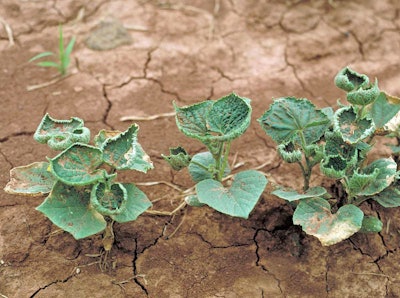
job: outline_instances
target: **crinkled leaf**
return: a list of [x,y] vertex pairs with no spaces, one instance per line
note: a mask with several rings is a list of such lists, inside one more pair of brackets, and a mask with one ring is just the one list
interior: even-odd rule
[[218,181],[210,179],[203,180],[196,185],[197,196],[200,203],[204,203],[218,211],[233,216],[247,218],[262,194],[267,183],[267,180],[262,173],[252,170],[247,170],[234,175],[232,185],[226,188]]
[[390,208],[399,207],[400,205],[400,186],[398,182],[397,182],[382,191],[371,197],[374,200],[384,207],[386,208]]
[[334,130],[341,135],[344,141],[351,144],[354,144],[361,141],[371,135],[375,130],[375,126],[372,120],[366,118],[362,119],[357,119],[357,115],[352,106],[338,109],[334,116]]
[[353,90],[358,89],[369,84],[369,80],[367,76],[363,74],[360,74],[356,72],[347,66],[348,67],[346,67],[339,71],[335,78],[335,85],[340,88],[348,92],[352,91]]
[[137,170],[145,173],[154,167],[148,155],[146,154],[137,140],[137,136],[139,128],[135,123],[129,129],[124,132],[106,140],[102,146],[103,152],[103,160],[118,170]]
[[[381,92],[377,99],[376,100],[373,104],[370,113],[374,122],[376,126],[376,128],[382,128],[390,121],[391,121],[400,110],[400,103],[394,104],[390,103],[385,92]],[[398,124],[395,128],[397,129]]]
[[83,144],[74,144],[52,159],[50,159],[51,171],[59,180],[68,185],[86,185],[94,183],[103,179],[107,176],[107,172],[103,169],[98,168],[103,162],[103,155],[101,150],[95,147]]
[[169,149],[171,155],[167,156],[162,154],[163,159],[168,162],[168,163],[174,170],[178,171],[188,166],[189,166],[191,160],[191,156],[187,153],[185,149],[181,147],[178,147]]
[[73,117],[69,120],[58,120],[51,118],[47,113],[43,118],[34,135],[34,139],[40,143],[46,143],[54,150],[63,150],[67,148],[73,144],[77,142],[87,144],[90,139],[90,132],[88,128],[84,127],[84,122],[79,118]]
[[[192,161],[189,165],[188,169],[190,174],[192,178],[195,182],[199,182],[206,179],[214,179],[213,172],[214,174],[215,169],[215,165],[216,161],[215,160],[210,152],[200,152],[202,153],[195,154],[192,159]],[[230,173],[230,169],[228,163],[225,168],[224,175],[224,177],[228,175]],[[195,163],[203,164],[202,165],[204,166],[210,170],[207,170],[200,166]]]
[[302,158],[302,153],[300,149],[296,148],[296,146],[291,142],[290,142],[286,144],[279,144],[277,148],[278,153],[282,158],[284,161],[290,163],[301,162]]
[[272,192],[272,194],[282,199],[289,201],[289,202],[299,200],[317,197],[323,197],[328,194],[327,193],[326,189],[322,187],[318,186],[317,187],[313,187],[308,189],[305,193],[298,193],[298,192],[294,190],[290,190],[278,189]]
[[50,194],[42,204],[36,208],[38,210],[48,217],[53,223],[65,231],[69,232],[77,239],[84,238],[102,231],[106,228],[106,222],[101,214],[91,207],[89,203],[90,199],[90,193],[91,187],[80,187],[68,186],[58,181]]
[[370,188],[371,185],[377,177],[379,173],[379,169],[376,169],[370,173],[366,174],[367,173],[360,173],[357,171],[355,171],[348,181],[346,188],[346,190],[350,195],[351,196],[359,195],[363,195],[366,189]]
[[93,186],[90,197],[90,202],[94,209],[98,212],[103,215],[117,215],[125,211],[126,207],[127,196],[127,192],[123,185],[119,183],[114,183],[108,187],[105,183],[100,182]]
[[294,213],[293,218],[293,223],[297,225],[301,225],[303,230],[308,234],[317,237],[324,246],[332,245],[348,238],[361,229],[364,214],[359,208],[353,205],[347,205],[343,206],[334,214],[332,214],[330,204],[325,200],[321,198],[311,198],[307,199],[301,200]]
[[349,92],[347,94],[347,98],[348,102],[354,105],[358,105],[365,106],[370,104],[374,102],[378,97],[380,93],[377,80],[376,79],[375,83]]
[[145,193],[144,193],[132,183],[122,183],[123,187],[126,189],[127,195],[126,207],[124,211],[117,215],[111,215],[112,219],[120,223],[128,222],[131,221],[136,220],[139,215],[140,215],[153,205],[152,204],[147,197]]
[[96,147],[101,148],[107,140],[108,139],[115,137],[121,134],[123,132],[119,131],[113,130],[108,130],[102,129],[104,130],[100,130],[98,134],[94,137],[94,143]]
[[364,216],[362,223],[362,226],[359,232],[366,233],[378,233],[382,230],[383,226],[383,225],[382,221],[378,218],[373,216]]
[[38,196],[46,194],[50,192],[56,180],[52,174],[47,170],[50,163],[44,162],[36,162],[26,166],[22,166],[14,168],[10,172],[10,180],[4,189],[7,193],[14,194],[34,196]]
[[250,124],[251,114],[251,107],[248,99],[240,97],[233,93],[215,101],[206,101],[181,108],[175,105],[176,115],[176,122],[179,129],[186,135],[199,140],[208,146],[211,143],[233,140],[244,132]]
[[307,145],[317,142],[323,135],[326,130],[330,125],[330,121],[327,115],[320,110],[316,109],[314,105],[307,99],[298,99],[290,97],[275,99],[269,110],[264,113],[258,120],[264,130],[273,140],[279,144],[294,141],[300,144],[300,134],[303,133]]

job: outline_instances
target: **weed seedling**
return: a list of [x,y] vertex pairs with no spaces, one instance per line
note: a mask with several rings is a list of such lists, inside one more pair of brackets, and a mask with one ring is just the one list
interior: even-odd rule
[[[38,66],[45,67],[49,67],[56,68],[61,75],[64,76],[67,74],[67,70],[70,63],[70,56],[74,46],[76,40],[74,36],[64,49],[64,44],[62,27],[60,24],[59,29],[59,46],[58,61],[54,62],[55,61],[41,61],[37,63]],[[29,62],[33,62],[34,61],[42,58],[51,56],[55,56],[55,53],[48,51],[46,51],[35,56],[30,59]]]
[[34,139],[40,143],[47,143],[50,148],[62,152],[45,162],[36,162],[26,166],[17,167],[11,170],[10,174],[11,178],[5,189],[7,193],[32,196],[47,196],[41,205],[36,208],[49,218],[52,222],[63,230],[72,234],[77,240],[104,231],[103,240],[104,249],[109,252],[114,241],[113,222],[123,223],[134,220],[152,205],[144,193],[132,183],[120,183],[116,181],[117,170],[137,170],[145,173],[154,167],[148,156],[137,141],[138,127],[135,123],[124,132],[102,130],[95,136],[93,145],[89,145],[90,137],[90,132],[81,119],[75,117],[68,120],[55,120],[46,114],[34,134]]
[[[293,217],[294,224],[301,225],[306,233],[317,237],[323,245],[332,245],[350,237],[357,232],[380,232],[384,224],[375,216],[365,216],[359,206],[370,198],[385,207],[400,207],[400,185],[396,162],[391,158],[382,158],[369,162],[368,153],[376,144],[374,136],[398,132],[398,122],[394,127],[388,124],[400,110],[400,105],[391,103],[387,94],[380,91],[376,81],[370,84],[367,76],[356,72],[347,67],[338,73],[335,79],[335,84],[347,92],[348,105],[340,104],[340,108],[335,111],[330,107],[319,110],[307,99],[288,97],[276,99],[270,107],[259,120],[263,129],[278,145],[278,153],[286,162],[298,164],[303,174],[303,188],[302,192],[280,188],[276,189],[273,194],[292,203],[296,206]],[[322,186],[309,187],[312,168],[318,164],[321,173],[335,180],[344,191],[344,196],[332,198]]]
[[192,206],[200,206],[207,205],[222,213],[238,217],[247,218],[257,202],[267,184],[267,180],[263,174],[254,170],[246,170],[233,175],[229,181],[224,185],[231,171],[228,162],[228,158],[232,141],[244,133],[250,124],[251,112],[250,100],[232,93],[218,100],[209,100],[185,107],[179,107],[175,105],[176,121],[179,130],[187,136],[201,141],[209,150],[190,156],[183,147],[170,148],[170,156],[162,156],[171,166],[175,171],[188,167],[191,178],[197,183],[195,188],[197,194],[185,197],[186,202]]

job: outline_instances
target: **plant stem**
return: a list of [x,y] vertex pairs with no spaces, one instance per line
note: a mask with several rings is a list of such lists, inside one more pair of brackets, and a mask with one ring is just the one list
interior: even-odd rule
[[303,173],[304,183],[303,187],[303,191],[307,191],[309,188],[309,183],[311,176],[312,167],[309,159],[309,155],[308,151],[306,147],[307,146],[306,141],[304,135],[302,131],[300,131],[299,134],[301,142],[302,151],[304,152],[305,163],[305,167],[300,161],[299,163],[301,167]]
[[222,181],[223,176],[226,168],[228,158],[231,144],[230,140],[229,142],[225,143],[224,150],[225,151],[223,155],[222,165],[221,165],[219,170],[218,168],[218,180],[221,181]]
[[222,177],[221,179],[220,176],[221,160],[223,155],[224,149],[224,142],[220,142],[219,145],[218,152],[214,157],[214,158],[216,162],[216,175],[215,179],[221,182],[222,181]]

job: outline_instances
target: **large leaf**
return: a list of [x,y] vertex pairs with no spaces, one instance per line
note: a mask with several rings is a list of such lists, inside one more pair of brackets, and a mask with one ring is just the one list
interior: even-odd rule
[[103,160],[118,170],[135,170],[147,173],[146,172],[154,167],[148,155],[144,151],[139,143],[138,144],[137,136],[139,128],[135,123],[131,127],[124,132],[113,137],[106,139],[102,147],[103,151]]
[[303,134],[306,145],[314,143],[319,140],[330,125],[330,121],[328,117],[325,113],[317,109],[308,99],[298,99],[291,97],[281,98],[275,99],[269,110],[264,113],[258,120],[264,130],[273,140],[279,144],[294,141],[301,144],[301,134]]
[[68,186],[58,181],[50,194],[42,204],[36,208],[38,210],[44,214],[56,225],[62,229],[72,234],[77,240],[95,234],[104,230],[106,226],[106,222],[101,214],[91,207],[89,203],[90,199],[90,187],[80,187]]
[[79,118],[73,117],[69,120],[58,120],[51,118],[47,113],[43,118],[34,135],[34,139],[40,143],[46,143],[54,150],[63,150],[67,148],[73,144],[77,142],[87,144],[90,139],[90,132],[88,128],[84,127],[84,122]]
[[82,144],[74,144],[52,159],[50,159],[51,171],[59,180],[69,185],[85,185],[97,182],[103,179],[107,176],[107,172],[103,169],[97,169],[103,162],[103,155],[101,150],[95,147]]
[[278,189],[272,192],[272,194],[280,198],[291,202],[292,201],[300,200],[310,198],[318,197],[322,197],[326,195],[327,193],[326,189],[322,187],[316,186],[318,187],[313,187],[308,189],[305,193],[300,193],[294,190],[290,190]]
[[4,189],[7,193],[14,194],[26,195],[35,196],[39,196],[50,192],[56,180],[52,174],[47,170],[50,163],[44,162],[36,162],[29,165],[13,168],[10,172],[10,180]]
[[199,140],[207,145],[213,142],[220,142],[232,140],[239,136],[246,130],[250,123],[251,115],[251,111],[250,100],[245,98],[240,97],[233,93],[215,101],[206,101],[193,105],[180,108],[175,105],[177,126],[185,135]]
[[357,114],[351,106],[347,106],[349,107],[344,107],[337,110],[334,116],[334,128],[335,132],[340,134],[346,143],[354,144],[359,142],[371,135],[375,130],[375,126],[373,121],[367,118],[358,119]]
[[[390,103],[388,99],[389,96],[387,95],[383,92],[381,92],[377,99],[372,106],[371,113],[372,118],[376,126],[376,128],[383,128],[400,110],[400,105],[399,103],[395,104]],[[397,125],[395,128],[397,129]]]
[[126,207],[124,211],[117,215],[111,215],[112,219],[120,223],[136,220],[138,216],[144,212],[153,205],[152,204],[144,193],[133,184],[131,183],[122,183],[123,187],[126,189],[127,195]]
[[211,179],[203,180],[196,185],[196,190],[199,203],[204,203],[218,211],[233,216],[247,218],[262,194],[267,183],[267,180],[262,173],[252,170],[247,170],[234,175],[232,185],[226,189],[220,182]]
[[105,183],[100,182],[93,186],[90,197],[90,202],[94,209],[98,212],[103,215],[117,215],[125,211],[126,207],[127,196],[127,192],[123,185],[119,183],[115,183],[109,186]]
[[174,170],[179,171],[184,168],[188,166],[189,166],[191,160],[191,156],[187,153],[185,149],[181,147],[178,147],[169,149],[171,155],[167,156],[162,154],[163,159],[168,162],[168,163]]
[[321,198],[308,198],[310,199],[301,200],[294,213],[293,218],[293,223],[297,225],[301,225],[303,230],[308,234],[317,237],[324,246],[332,245],[348,238],[361,229],[364,214],[359,208],[353,205],[347,205],[343,206],[334,214],[332,214],[330,204],[325,200]]
[[[215,160],[210,152],[202,152],[194,155],[188,168],[190,174],[192,178],[195,182],[199,182],[206,179],[214,179],[213,174],[215,170],[215,165],[216,161]],[[230,172],[229,164],[227,164],[224,173],[224,177],[228,175]],[[205,166],[203,167],[199,166],[198,164]],[[204,169],[208,167],[208,170]]]
[[396,182],[381,192],[371,197],[374,200],[384,207],[386,208],[390,208],[399,207],[400,205],[400,187],[399,182]]
[[[363,169],[361,174],[355,175],[356,179],[360,180],[360,177],[356,177],[359,176],[369,177],[373,179],[366,178],[364,182],[360,182],[360,186],[358,190],[353,192],[355,194],[359,196],[368,196],[376,194],[382,191],[390,185],[394,180],[396,174],[397,166],[396,162],[391,158],[384,159],[379,159],[373,162]],[[353,176],[350,180],[353,180]]]

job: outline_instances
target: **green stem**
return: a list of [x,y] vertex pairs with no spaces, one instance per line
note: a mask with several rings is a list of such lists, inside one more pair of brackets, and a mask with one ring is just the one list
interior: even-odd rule
[[306,141],[304,135],[302,131],[300,131],[299,134],[301,142],[302,151],[304,152],[305,164],[305,166],[304,166],[300,163],[303,173],[304,180],[303,191],[307,191],[309,188],[309,180],[310,182],[312,168],[311,163],[309,157],[309,153],[306,147]]
[[220,175],[221,161],[224,149],[224,142],[220,142],[219,145],[218,152],[217,154],[213,156],[216,162],[216,175],[215,179],[219,181],[223,180],[222,179],[221,177],[220,179]]
[[223,176],[226,168],[227,162],[228,164],[228,159],[231,143],[232,142],[227,142],[226,144],[225,142],[223,158],[221,167],[218,170],[218,180],[221,181],[222,181]]

